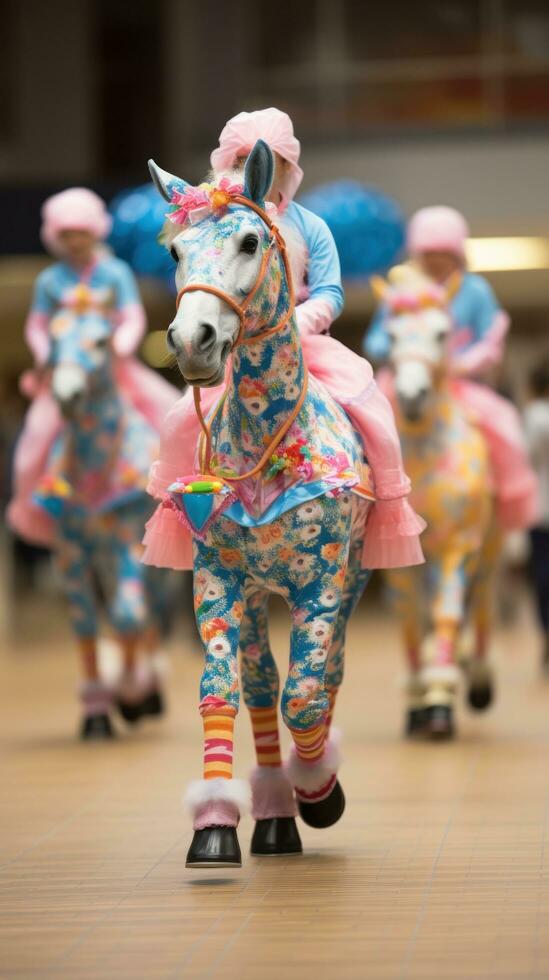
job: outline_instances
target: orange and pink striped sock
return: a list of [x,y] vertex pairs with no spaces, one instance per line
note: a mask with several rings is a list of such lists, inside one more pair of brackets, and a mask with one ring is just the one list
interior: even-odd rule
[[290,729],[291,734],[295,745],[296,753],[299,759],[307,763],[313,763],[319,760],[323,753],[326,736],[326,726],[323,720],[321,724],[305,730]]
[[249,708],[250,712],[257,762],[259,766],[281,767],[281,755],[278,724],[278,716],[277,705],[273,707]]
[[233,767],[233,745],[234,721],[236,714],[236,708],[222,699],[210,697],[201,702],[200,711],[203,719],[204,735],[204,780],[219,778],[231,779]]

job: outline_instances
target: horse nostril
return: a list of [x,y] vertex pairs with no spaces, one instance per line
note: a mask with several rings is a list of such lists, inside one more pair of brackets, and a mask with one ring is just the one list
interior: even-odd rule
[[170,325],[167,331],[167,336],[166,340],[168,349],[172,354],[176,354],[178,350],[178,345],[176,339],[176,329],[174,325]]
[[206,322],[200,324],[195,342],[195,348],[199,353],[206,354],[212,350],[217,340],[217,332],[214,326]]

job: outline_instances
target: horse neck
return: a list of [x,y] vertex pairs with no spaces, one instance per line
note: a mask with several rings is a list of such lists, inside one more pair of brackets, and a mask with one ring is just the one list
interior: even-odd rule
[[442,377],[436,382],[428,409],[418,422],[406,420],[399,409],[397,414],[399,434],[403,443],[405,454],[409,446],[416,447],[422,445],[422,458],[426,461],[429,457],[436,456],[444,446],[447,441],[449,433],[453,425],[456,405],[449,388],[446,377]]
[[[212,427],[212,463],[218,468],[242,472],[254,466],[261,459],[266,447],[295,408],[305,383],[305,369],[295,316],[292,316],[285,326],[271,335],[240,346],[234,356],[226,396]],[[262,399],[262,410],[256,413],[250,409],[249,393]],[[290,370],[290,378],[285,377],[285,370]]]
[[102,381],[101,385],[89,393],[79,416],[67,422],[70,436],[71,454],[73,465],[79,474],[90,468],[95,470],[110,466],[119,446],[121,427],[123,420],[123,404],[110,372]]

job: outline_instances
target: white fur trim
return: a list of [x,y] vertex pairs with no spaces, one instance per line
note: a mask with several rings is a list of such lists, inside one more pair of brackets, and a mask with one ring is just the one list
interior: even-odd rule
[[224,802],[234,804],[240,813],[250,810],[251,804],[251,791],[248,782],[244,780],[226,779],[220,777],[209,780],[197,780],[190,783],[184,797],[184,801],[193,816],[209,802]]
[[421,679],[425,687],[436,686],[441,686],[447,688],[454,689],[459,684],[459,671],[456,665],[433,665],[425,667],[421,671]]
[[297,812],[293,787],[284,768],[269,766],[256,766],[250,774],[250,780],[252,791],[252,816],[256,819],[266,819],[274,817],[289,817],[296,816]]
[[338,730],[332,728],[329,739],[325,745],[323,754],[317,763],[304,763],[297,755],[295,746],[292,746],[289,758],[285,768],[288,778],[293,786],[308,793],[314,792],[326,784],[330,778],[338,771],[342,761],[340,749],[341,735]]

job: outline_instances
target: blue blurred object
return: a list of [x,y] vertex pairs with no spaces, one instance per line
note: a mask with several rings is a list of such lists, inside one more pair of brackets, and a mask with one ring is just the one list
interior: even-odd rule
[[109,209],[114,221],[109,242],[116,255],[126,261],[137,275],[152,277],[160,281],[175,294],[175,264],[167,250],[157,240],[165,220],[167,206],[151,183],[140,187],[121,192],[110,203]]
[[325,220],[334,237],[340,258],[343,278],[349,280],[362,279],[385,272],[400,259],[405,240],[405,218],[397,203],[377,190],[350,179],[346,179],[321,185],[300,197],[298,202]]

